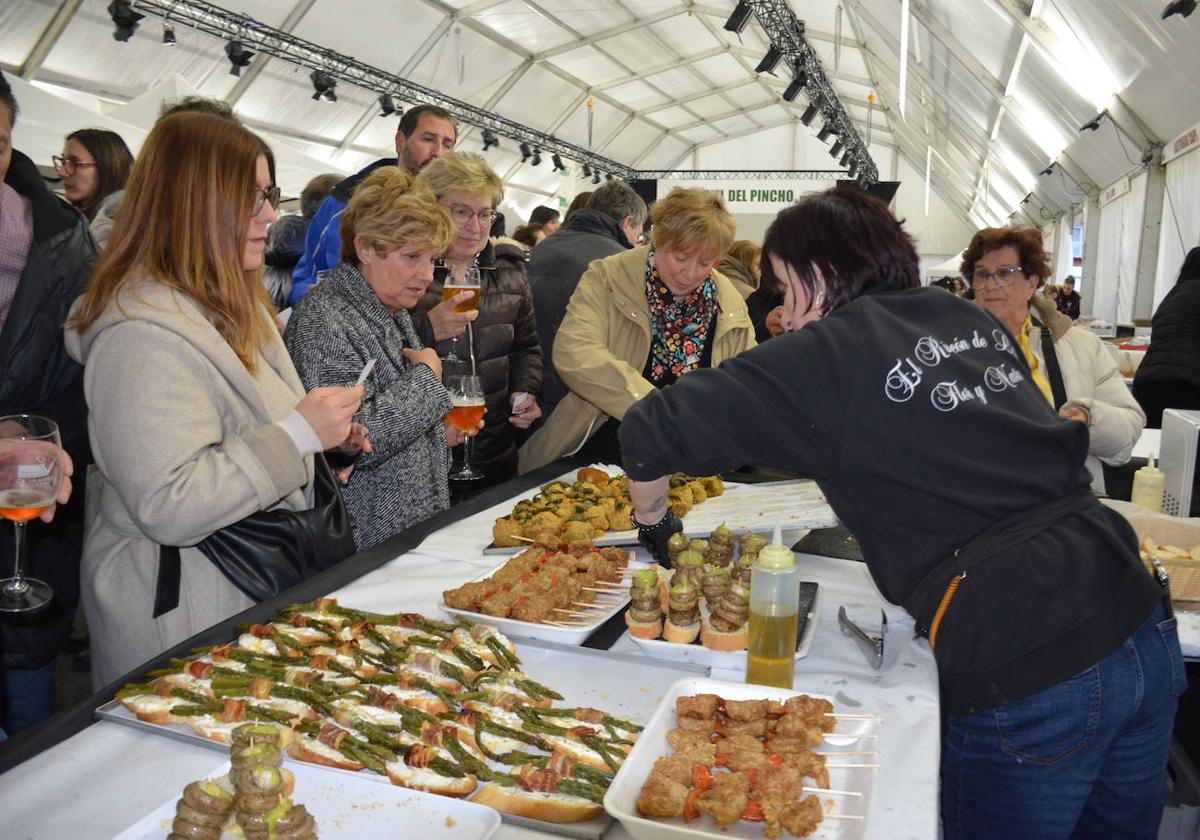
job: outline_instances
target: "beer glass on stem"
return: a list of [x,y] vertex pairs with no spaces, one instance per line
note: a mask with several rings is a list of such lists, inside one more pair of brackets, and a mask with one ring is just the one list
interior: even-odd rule
[[0,416],[0,516],[13,522],[15,529],[14,571],[12,577],[0,580],[0,612],[17,613],[30,612],[47,605],[53,594],[51,587],[42,581],[25,577],[22,570],[22,557],[26,523],[35,518],[54,503],[62,472],[60,432],[55,422],[45,418],[28,415]]
[[[452,274],[448,275],[442,289],[442,301],[446,302],[459,293],[466,291],[474,292],[473,296],[468,300],[456,304],[453,310],[457,313],[464,313],[478,310],[481,291],[481,277],[478,267],[472,265],[465,273],[463,279],[457,280]],[[450,347],[443,361],[458,362],[462,358],[457,354],[458,344],[458,334],[450,338]],[[470,330],[470,322],[466,328]]]
[[459,481],[482,479],[483,474],[472,469],[472,446],[474,438],[473,434],[483,417],[485,405],[485,400],[480,378],[474,375],[460,374],[452,374],[445,377],[445,385],[451,397],[452,408],[447,415],[447,422],[457,430],[467,436],[464,443],[464,455],[462,467],[456,472],[451,473],[450,478]]

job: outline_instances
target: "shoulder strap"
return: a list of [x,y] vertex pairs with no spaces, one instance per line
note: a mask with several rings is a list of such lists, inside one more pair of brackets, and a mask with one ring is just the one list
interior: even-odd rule
[[1050,384],[1056,410],[1062,407],[1067,402],[1067,397],[1064,382],[1054,346],[1053,337],[1049,328],[1043,324],[1041,328],[1041,343],[1046,372]]
[[173,610],[178,606],[181,580],[181,565],[179,547],[160,545],[159,550],[159,567],[156,581],[155,596],[152,617],[157,618],[164,614]]

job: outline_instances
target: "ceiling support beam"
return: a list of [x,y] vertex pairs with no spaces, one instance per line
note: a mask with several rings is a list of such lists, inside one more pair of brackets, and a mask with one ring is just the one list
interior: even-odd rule
[[62,0],[58,7],[17,71],[17,75],[27,81],[32,80],[40,70],[49,54],[82,4],[82,0]]

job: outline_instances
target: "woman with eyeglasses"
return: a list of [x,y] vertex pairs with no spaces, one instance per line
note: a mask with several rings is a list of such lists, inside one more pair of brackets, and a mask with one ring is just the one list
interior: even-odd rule
[[[449,341],[457,337],[454,354],[464,360],[445,373],[462,373],[470,367],[471,352],[485,392],[487,410],[484,427],[474,442],[473,467],[482,468],[485,479],[473,483],[478,488],[509,479],[516,472],[518,435],[541,416],[540,402],[543,356],[537,333],[532,298],[525,272],[526,256],[518,246],[488,241],[491,227],[504,192],[501,181],[479,154],[455,152],[442,155],[422,168],[417,181],[431,190],[455,224],[455,233],[420,303],[412,311],[413,324],[424,345],[437,347],[443,357],[450,351]],[[457,306],[471,303],[476,292],[462,291],[443,302],[443,288],[452,277],[458,284],[477,270],[481,285],[476,312],[455,312]],[[468,322],[472,324],[470,336],[466,334]]]
[[105,203],[118,200],[129,176],[133,161],[133,156],[122,138],[114,132],[102,129],[89,128],[75,131],[67,136],[62,155],[52,158],[57,173],[61,180],[65,198],[80,210],[91,223]]
[[1105,491],[1103,464],[1114,466],[1126,464],[1146,422],[1145,415],[1123,380],[1112,354],[1092,332],[1073,325],[1070,319],[1057,310],[1055,301],[1037,292],[1052,272],[1037,229],[988,228],[977,231],[963,255],[961,270],[974,292],[974,301],[995,316],[1015,338],[1041,394],[1060,416],[1084,424],[1088,429],[1088,468],[1095,490]]
[[[919,259],[912,240],[884,203],[858,189],[838,189],[805,197],[779,214],[765,235],[763,273],[783,286],[785,333],[710,370],[697,371],[633,404],[622,421],[620,439],[641,538],[662,558],[667,540],[680,526],[666,505],[669,477],[675,470],[702,476],[753,463],[813,478],[861,546],[867,569],[882,594],[914,617],[887,645],[919,646],[909,628],[926,639],[937,661],[942,698],[941,817],[946,840],[1157,838],[1166,792],[1166,767],[1177,698],[1186,685],[1183,659],[1164,591],[1140,563],[1136,536],[1124,518],[1095,499],[1086,470],[1087,429],[1052,412],[1011,334],[986,312],[938,289],[920,288]],[[1017,263],[996,262],[974,270],[991,272]]]
[[[314,454],[346,442],[362,388],[322,387],[306,394],[278,331],[260,276],[267,233],[279,198],[257,137],[234,121],[201,113],[179,113],[158,121],[134,165],[111,238],[66,326],[67,351],[83,365],[91,444],[97,468],[88,490],[98,496],[84,546],[81,587],[92,640],[93,684],[98,688],[195,633],[252,604],[195,545],[207,536],[262,509],[308,510],[313,504]],[[154,618],[160,546],[180,546],[181,566],[177,605]]]

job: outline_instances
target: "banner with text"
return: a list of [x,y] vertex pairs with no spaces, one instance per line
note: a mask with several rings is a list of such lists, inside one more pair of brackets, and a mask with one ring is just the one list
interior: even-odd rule
[[806,194],[824,191],[837,185],[836,179],[822,180],[698,180],[664,179],[657,182],[657,198],[663,198],[675,187],[696,188],[718,193],[723,197],[730,212],[734,214],[775,214],[789,206]]

